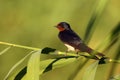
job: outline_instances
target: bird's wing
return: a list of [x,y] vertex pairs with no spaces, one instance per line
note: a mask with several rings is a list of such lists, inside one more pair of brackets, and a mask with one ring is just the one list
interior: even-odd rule
[[78,44],[83,43],[80,37],[73,31],[65,31],[63,32],[62,32],[59,34],[59,38],[65,43],[70,45],[74,47],[76,47]]

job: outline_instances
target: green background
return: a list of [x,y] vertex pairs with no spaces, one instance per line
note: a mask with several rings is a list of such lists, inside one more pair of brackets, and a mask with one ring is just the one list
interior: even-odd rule
[[[50,0],[0,0],[0,41],[6,42],[23,45],[39,48],[49,47],[57,49],[62,51],[66,51],[66,47],[60,41],[57,36],[58,35],[58,31],[54,26],[63,21],[67,22],[71,24],[73,30],[80,35],[83,40],[85,34],[85,30],[91,17],[99,2],[99,0]],[[104,9],[97,20],[96,25],[95,23],[96,28],[95,29],[88,45],[94,49],[105,39],[113,28],[117,25],[120,20],[120,0],[108,0],[108,1]],[[13,65],[27,54],[30,51],[24,49],[12,48],[11,50],[1,56],[0,57],[0,78],[2,79]],[[0,50],[2,50],[7,46],[2,45],[0,45]],[[112,53],[109,53],[108,56],[112,56]],[[98,51],[102,51],[102,48],[101,50]],[[97,74],[101,74],[101,71],[100,73]]]

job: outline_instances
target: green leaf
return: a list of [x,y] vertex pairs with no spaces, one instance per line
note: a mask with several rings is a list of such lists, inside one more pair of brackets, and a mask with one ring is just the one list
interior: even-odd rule
[[61,59],[53,64],[53,69],[54,69],[66,66],[67,65],[74,62],[75,60],[76,62],[76,58],[70,58],[66,59],[64,58],[62,59]]
[[41,64],[40,63],[40,52],[38,51],[34,53],[33,53],[30,58],[28,64],[27,68],[27,72],[26,75],[21,79],[24,80],[39,80],[39,69]]
[[84,75],[83,74],[83,79],[81,80],[94,80],[96,71],[98,66],[98,62],[100,61],[97,61],[95,62],[86,69]]
[[[41,65],[40,65],[40,75],[46,71],[50,71],[46,69],[48,68],[49,65],[54,61],[55,59],[48,59],[48,60],[45,60],[40,62]],[[50,70],[51,70],[51,69]]]
[[62,58],[58,58],[53,60],[46,68],[44,71],[45,72],[58,68],[63,67],[66,65],[67,65],[75,61],[76,59],[77,58],[69,57],[67,58],[63,57]]
[[116,75],[110,78],[109,80],[120,80],[120,74],[118,75]]
[[[50,59],[42,61],[38,64],[40,64],[39,76],[40,75],[45,71],[47,66],[56,59]],[[16,75],[15,80],[20,79],[22,78],[27,71],[27,66],[25,67],[20,71],[18,71],[20,72]]]
[[120,41],[119,43],[120,37],[120,21],[112,31],[110,35],[109,36],[109,41],[107,42],[109,42],[108,46],[103,50],[105,51],[110,50],[110,48],[114,45],[116,44],[114,43],[118,43],[120,46]]
[[11,47],[12,46],[10,46],[6,48],[0,52],[0,56],[1,55],[8,51]]
[[[54,61],[50,63],[52,64],[48,67],[51,68],[52,66],[52,69],[42,75],[41,74],[41,79],[44,80],[62,80],[60,79],[65,80],[75,80],[76,76],[80,71],[86,63],[86,61],[87,61],[89,60],[85,58],[80,56],[81,57],[75,58],[63,58],[56,60],[58,61],[54,60]],[[54,77],[51,77],[52,76]]]
[[31,52],[28,54],[18,62],[11,68],[5,77],[4,80],[13,80],[15,77],[17,73],[18,75],[18,72],[22,69],[24,65],[22,64],[33,52],[34,51]]
[[[99,3],[95,5],[95,8],[92,14],[86,29],[86,32],[84,38],[84,40],[87,44],[90,40],[90,38],[91,38],[96,27],[95,25],[100,18],[100,16],[102,13],[108,1],[109,0],[100,0],[97,2]],[[97,5],[97,6],[96,7],[96,5]]]
[[55,52],[53,51],[57,50],[52,48],[46,47],[43,49],[42,49],[41,53],[47,54],[51,52]]
[[27,68],[28,67],[24,67],[16,76],[14,80],[21,80],[22,77],[26,74]]

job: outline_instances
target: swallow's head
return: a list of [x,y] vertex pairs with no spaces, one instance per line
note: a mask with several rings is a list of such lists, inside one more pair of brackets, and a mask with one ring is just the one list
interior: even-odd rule
[[69,24],[65,22],[60,22],[56,27],[60,30],[58,31],[70,30],[71,29]]

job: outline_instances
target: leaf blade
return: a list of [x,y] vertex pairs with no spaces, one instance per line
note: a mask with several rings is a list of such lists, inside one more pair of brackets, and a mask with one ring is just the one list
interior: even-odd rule
[[24,80],[39,80],[39,75],[40,61],[40,52],[38,51],[34,53],[33,53],[30,58],[28,63],[27,70],[27,74],[21,79]]
[[89,66],[85,71],[84,76],[83,74],[83,79],[81,80],[94,80],[96,71],[98,66],[98,62],[100,61],[96,61],[96,62]]

